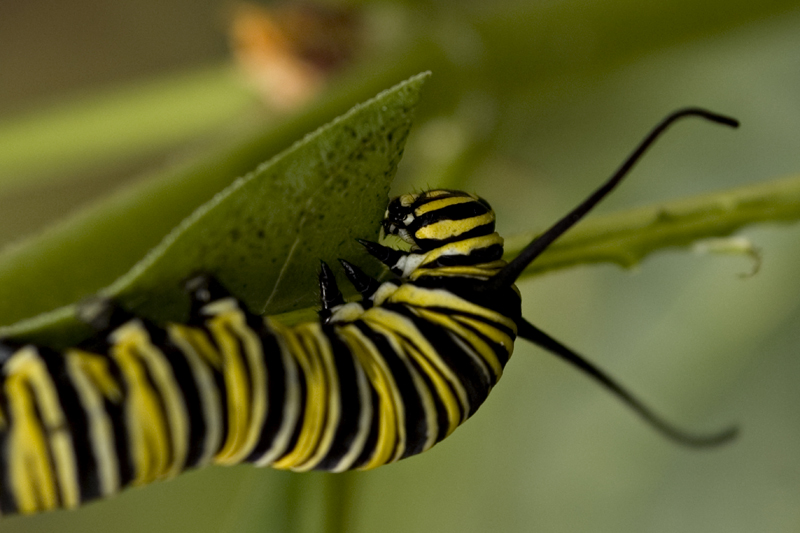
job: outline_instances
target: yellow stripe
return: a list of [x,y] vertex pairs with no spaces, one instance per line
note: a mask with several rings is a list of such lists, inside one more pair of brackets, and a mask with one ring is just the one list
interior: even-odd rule
[[[406,279],[413,281],[426,277],[452,277],[473,278],[483,280],[488,279],[500,271],[500,268],[495,268],[492,266],[477,265],[473,266],[458,266],[438,267],[431,269],[417,269]],[[494,263],[486,264],[487,265],[494,265]]]
[[427,320],[433,323],[441,325],[444,329],[451,331],[464,339],[480,358],[476,362],[483,366],[488,365],[491,369],[493,374],[498,378],[502,375],[503,368],[493,348],[471,330],[464,327],[460,324],[469,326],[503,347],[510,357],[513,350],[513,340],[501,330],[490,325],[480,320],[460,315],[455,310],[453,314],[444,314],[424,309],[417,309],[418,313]]
[[430,212],[454,205],[473,202],[477,200],[470,196],[457,196],[453,197],[449,197],[436,200],[433,200],[423,204],[415,209],[414,215],[418,217]]
[[364,319],[377,322],[400,336],[399,342],[406,353],[417,363],[432,382],[439,398],[447,413],[448,421],[447,436],[457,427],[469,405],[467,394],[457,376],[439,356],[434,348],[408,318],[382,308],[374,308],[365,313]]
[[220,349],[223,365],[226,388],[229,422],[227,439],[223,447],[215,457],[215,462],[222,464],[236,464],[244,460],[250,453],[258,440],[268,408],[267,402],[266,379],[261,342],[256,334],[247,324],[243,313],[234,299],[230,298],[213,303],[213,312],[217,314],[206,323]]
[[35,348],[28,346],[19,350],[6,362],[5,369],[8,375],[5,385],[9,406],[10,427],[9,432],[9,475],[13,492],[21,514],[53,509],[59,506],[70,508],[79,505],[80,495],[74,451],[65,416],[60,404],[54,384],[46,367]]
[[404,207],[408,207],[414,203],[419,195],[411,193],[413,194],[406,194],[399,197],[400,204]]
[[188,414],[181,389],[175,377],[171,366],[163,353],[155,346],[149,343],[142,346],[140,353],[158,390],[163,403],[169,430],[171,459],[167,469],[159,473],[159,478],[168,478],[173,477],[182,471],[184,467],[188,450],[189,428]]
[[[497,344],[503,346],[509,357],[513,354],[514,344],[513,339],[502,330],[495,327],[480,320],[456,314],[453,318],[457,321],[471,327],[487,337]],[[499,377],[503,373],[495,352],[489,347],[483,357],[490,364]],[[516,324],[513,324],[512,331],[517,332]],[[496,372],[499,368],[500,372]]]
[[488,224],[494,221],[495,217],[493,213],[489,212],[481,215],[459,220],[454,220],[446,219],[422,226],[415,233],[415,238],[420,239],[445,240],[466,233],[477,227]]
[[[409,356],[401,345],[398,336],[391,330],[372,320],[368,316],[365,320],[366,324],[374,331],[382,335],[391,346],[393,351],[404,364],[411,377],[425,413],[425,425],[428,429],[426,441],[423,446],[423,451],[428,449],[435,444],[438,433],[438,414],[433,394],[415,365],[411,363]],[[408,444],[406,435],[403,440]],[[403,433],[406,428],[403,424]]]
[[[487,248],[493,245],[503,245],[504,241],[496,232],[489,235],[480,236],[453,242],[443,245],[427,253],[424,260],[423,265],[432,263],[443,256],[462,256],[469,255],[473,250]],[[419,267],[412,275],[420,272]]]
[[247,436],[250,413],[250,386],[247,377],[242,354],[239,352],[237,343],[225,331],[218,322],[212,320],[207,324],[211,330],[219,346],[224,370],[223,375],[226,392],[227,418],[228,424],[225,442],[220,450],[215,456],[215,462],[223,464],[236,464],[231,459],[242,449]]
[[431,289],[419,287],[412,284],[404,284],[387,299],[392,303],[403,303],[413,307],[437,307],[451,309],[455,312],[459,312],[478,316],[488,321],[499,324],[515,332],[516,326],[513,320],[497,312],[470,302],[445,289]]
[[159,394],[150,384],[147,374],[147,365],[144,354],[149,343],[146,333],[138,321],[130,321],[114,331],[111,336],[113,344],[109,352],[119,367],[126,385],[127,395],[125,401],[125,419],[134,466],[133,485],[141,485],[149,483],[163,476],[170,466],[171,446],[167,421],[161,407]]
[[449,332],[458,337],[461,342],[465,343],[467,348],[466,355],[470,356],[479,367],[486,373],[487,377],[494,379],[495,376],[499,377],[502,372],[502,368],[492,348],[476,334],[461,325],[450,316],[439,312],[435,312],[425,309],[416,309],[416,312],[424,319],[433,324],[441,326],[443,335]]
[[39,422],[36,413],[36,403],[33,392],[29,387],[25,369],[26,363],[19,362],[22,357],[18,352],[6,363],[18,362],[19,367],[11,372],[5,383],[5,392],[9,402],[10,428],[8,438],[8,463],[10,484],[19,511],[24,514],[56,508],[58,502],[53,467],[50,462],[44,429]]
[[331,346],[328,339],[322,332],[320,324],[316,322],[310,322],[297,327],[298,333],[307,337],[307,344],[315,343],[321,358],[321,364],[327,385],[327,400],[323,400],[323,405],[325,409],[325,422],[311,456],[296,465],[292,470],[299,471],[307,471],[316,466],[329,452],[341,419],[341,397],[339,377],[334,360]]
[[[407,284],[400,287],[388,300],[394,303],[403,303],[414,308],[427,320],[442,324],[446,328],[457,329],[456,325],[448,320],[454,320],[471,326],[485,335],[493,341],[504,346],[510,356],[513,351],[513,342],[512,338],[499,329],[490,325],[494,323],[513,331],[517,331],[515,322],[499,313],[468,301],[444,289],[429,289],[417,287],[411,284]],[[481,347],[479,352],[487,364],[489,364],[498,377],[502,374],[502,367],[493,350],[477,337],[472,336],[470,332],[458,328],[459,334],[470,340],[469,343],[476,348]],[[434,307],[446,309],[450,311],[447,315],[429,311],[426,307]],[[465,314],[474,315],[481,319],[475,319],[464,316]]]
[[326,415],[330,384],[325,369],[322,352],[323,348],[317,343],[314,334],[310,335],[303,331],[304,327],[320,326],[316,323],[307,323],[292,329],[287,338],[290,350],[298,364],[305,379],[306,390],[305,409],[299,436],[293,449],[279,460],[272,465],[278,469],[295,468],[304,463],[314,452],[321,436]]
[[217,349],[213,344],[204,330],[178,324],[168,324],[167,330],[171,336],[180,340],[182,346],[191,345],[191,351],[198,355],[203,363],[218,371],[222,371],[222,357]]
[[439,400],[443,405],[447,414],[448,426],[445,436],[449,436],[464,420],[469,409],[469,404],[466,391],[457,377],[443,362],[436,351],[429,345],[420,350],[403,341],[405,351],[409,354],[421,368],[423,372],[432,382]]
[[372,416],[378,416],[378,437],[373,454],[367,463],[359,467],[360,471],[377,467],[396,460],[404,450],[405,441],[404,408],[401,395],[388,366],[377,349],[370,342],[357,327],[350,325],[341,327],[342,338],[345,339],[352,353],[362,366],[378,398],[378,405]]
[[146,365],[150,375],[154,382],[163,403],[169,429],[170,445],[170,463],[167,465],[168,469],[159,473],[159,478],[168,478],[173,477],[182,471],[185,464],[189,442],[189,417],[182,391],[171,366],[165,354],[157,347],[150,342],[149,334],[141,327],[142,339],[139,348],[139,354]]

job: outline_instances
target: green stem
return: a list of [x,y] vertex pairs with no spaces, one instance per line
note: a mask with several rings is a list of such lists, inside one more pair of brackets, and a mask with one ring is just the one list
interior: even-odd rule
[[[564,235],[525,270],[523,277],[583,264],[610,262],[628,268],[634,266],[652,252],[669,247],[684,247],[702,239],[726,236],[747,225],[763,222],[787,222],[800,219],[800,176],[787,178],[678,200],[587,219]],[[506,257],[515,257],[537,234],[531,233],[508,238],[506,248]]]
[[355,472],[346,472],[327,476],[325,510],[325,520],[324,531],[327,533],[345,533],[352,530],[352,524],[351,524],[355,482]]

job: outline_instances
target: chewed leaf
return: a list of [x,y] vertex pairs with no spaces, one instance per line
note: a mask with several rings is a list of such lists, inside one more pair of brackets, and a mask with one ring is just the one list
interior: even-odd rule
[[[182,280],[199,271],[213,273],[238,297],[255,311],[272,314],[315,304],[316,272],[319,258],[334,263],[339,256],[363,264],[365,256],[354,238],[375,238],[386,203],[389,186],[401,156],[421,87],[428,75],[420,74],[386,91],[319,129],[230,186],[190,215],[141,261],[101,293],[116,299],[135,312],[156,320],[176,320],[185,316],[187,301],[181,287]],[[62,309],[8,329],[4,333],[59,338],[60,334],[48,330],[74,327],[68,317],[74,314],[68,309]]]
[[698,253],[704,254],[736,255],[749,257],[752,262],[751,271],[738,274],[740,278],[748,278],[757,274],[761,267],[762,261],[761,250],[748,238],[740,236],[720,238],[711,238],[696,242],[693,246],[693,250]]

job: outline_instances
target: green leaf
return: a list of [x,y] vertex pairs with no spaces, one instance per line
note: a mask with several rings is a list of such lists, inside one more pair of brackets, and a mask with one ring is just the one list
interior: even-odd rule
[[7,325],[74,302],[111,284],[127,272],[150,250],[159,244],[165,235],[221,190],[265,161],[289,147],[297,139],[340,114],[355,102],[368,99],[388,83],[376,87],[369,84],[331,95],[307,112],[284,122],[279,131],[271,126],[235,136],[232,140],[191,161],[178,164],[157,172],[64,220],[33,237],[6,247],[0,253],[0,324]]
[[[254,311],[272,314],[314,304],[318,259],[334,262],[340,256],[363,264],[364,255],[354,238],[375,238],[387,199],[387,194],[403,150],[420,89],[428,73],[414,77],[381,94],[321,128],[227,188],[188,217],[128,273],[101,292],[118,300],[128,309],[154,320],[179,319],[185,315],[187,302],[180,281],[199,271],[213,273]],[[71,341],[79,335],[72,305],[6,329],[2,334],[38,338],[57,345]]]

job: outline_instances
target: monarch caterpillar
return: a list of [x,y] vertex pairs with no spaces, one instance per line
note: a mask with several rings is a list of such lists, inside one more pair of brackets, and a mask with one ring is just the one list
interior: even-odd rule
[[289,327],[250,312],[209,274],[194,275],[185,285],[191,301],[190,321],[159,326],[129,313],[108,300],[97,299],[82,306],[81,315],[97,332],[92,338],[63,352],[7,339],[0,343],[0,512],[27,514],[59,508],[73,508],[91,500],[115,494],[123,488],[169,478],[195,466],[249,462],[283,469],[340,471],[373,468],[425,451],[446,437],[477,410],[501,376],[519,336],[563,358],[596,379],[668,438],[689,446],[715,446],[734,438],[736,427],[705,436],[686,433],[665,422],[601,370],[521,317],[521,297],[514,283],[526,266],[608,194],[667,126],[684,117],[695,116],[736,128],[737,121],[695,107],[676,111],[658,124],[603,186],[534,240],[509,264],[502,260],[503,240],[494,230],[496,216],[486,200],[462,191],[432,190],[391,199],[382,224],[383,231],[411,243],[410,252],[360,240],[368,253],[387,265],[396,278],[381,283],[350,263],[341,261],[348,279],[363,297],[359,302],[346,303],[330,268],[322,262],[319,278],[321,301],[319,320]]

